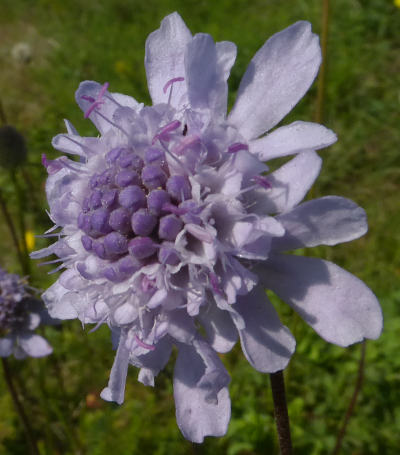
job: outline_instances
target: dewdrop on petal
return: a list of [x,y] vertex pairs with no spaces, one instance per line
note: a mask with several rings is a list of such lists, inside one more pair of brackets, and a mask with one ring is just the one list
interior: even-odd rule
[[[174,344],[178,349],[173,380],[177,422],[186,439],[199,443],[207,436],[224,436],[230,419],[229,376],[217,353],[229,352],[240,337],[242,351],[253,367],[265,374],[285,369],[295,349],[295,339],[280,321],[263,288],[269,288],[285,300],[327,341],[343,346],[380,335],[382,324],[381,310],[375,296],[360,280],[325,260],[282,254],[286,250],[351,241],[367,231],[365,212],[349,199],[331,196],[301,203],[320,171],[321,160],[315,151],[336,142],[335,133],[320,125],[299,121],[272,130],[303,96],[317,75],[321,57],[318,39],[307,22],[298,22],[270,38],[254,57],[240,84],[236,102],[227,116],[227,80],[236,56],[236,45],[226,41],[217,43],[207,34],[192,35],[177,12],[172,14],[147,38],[145,64],[153,106],[145,106],[128,96],[110,92],[108,83],[82,82],[76,93],[77,104],[98,129],[99,137],[84,138],[66,121],[67,133],[54,137],[53,146],[62,152],[80,156],[75,162],[65,157],[43,161],[49,173],[46,188],[53,228],[48,235],[59,235],[58,242],[32,255],[35,259],[54,254],[63,261],[56,269],[66,269],[43,296],[51,315],[61,319],[79,318],[83,323],[109,324],[117,351],[108,384],[100,395],[106,400],[122,403],[129,364],[139,367],[139,381],[153,386],[155,377],[168,361]],[[276,171],[270,173],[265,161],[289,155],[296,155]]]

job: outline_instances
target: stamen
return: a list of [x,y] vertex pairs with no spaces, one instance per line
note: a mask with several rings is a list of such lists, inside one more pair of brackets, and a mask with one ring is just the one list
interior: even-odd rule
[[164,203],[162,207],[162,210],[172,213],[178,216],[183,215],[187,213],[187,209],[181,208],[178,207],[170,203]]
[[104,103],[104,100],[102,100],[103,94],[107,91],[109,84],[107,81],[102,87],[98,94],[96,99],[90,96],[86,95],[82,95],[81,98],[92,103],[91,105],[85,113],[83,118],[88,118],[93,111],[99,106]]
[[257,175],[253,177],[253,181],[254,181],[259,185],[266,189],[271,189],[272,187],[271,183],[270,183],[266,177],[258,175]]
[[216,294],[217,294],[222,297],[224,297],[224,294],[220,286],[220,281],[218,277],[215,273],[211,272],[209,274],[209,280],[212,287]]
[[195,145],[199,144],[201,141],[200,137],[196,135],[189,135],[191,136],[186,136],[182,139],[178,145],[173,148],[172,153],[176,154],[177,155],[181,155],[183,151],[194,146]]
[[163,89],[164,95],[167,92],[168,88],[174,84],[176,82],[180,82],[184,81],[184,77],[176,77],[171,79],[164,85]]
[[181,122],[177,120],[175,120],[162,127],[159,133],[155,135],[152,141],[152,146],[158,140],[163,141],[161,140],[168,142],[170,139],[169,133],[176,130],[177,129],[181,126]]
[[140,339],[137,335],[135,335],[135,339],[138,345],[144,348],[149,350],[153,351],[157,348],[153,345],[150,345],[146,343],[141,340]]
[[237,142],[237,143],[232,144],[228,147],[228,151],[227,152],[232,154],[235,153],[236,153],[241,150],[244,150],[248,151],[249,149],[248,145],[246,144]]

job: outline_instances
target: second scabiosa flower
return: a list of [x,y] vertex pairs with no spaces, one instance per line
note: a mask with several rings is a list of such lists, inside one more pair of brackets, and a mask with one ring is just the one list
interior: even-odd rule
[[[356,278],[330,262],[282,254],[286,250],[348,241],[363,235],[367,229],[364,211],[348,199],[331,196],[300,204],[320,171],[321,159],[314,151],[334,143],[336,135],[322,126],[299,121],[271,131],[304,95],[316,76],[321,58],[319,43],[308,22],[299,22],[270,38],[253,58],[242,80],[235,105],[227,116],[227,80],[236,56],[236,46],[229,42],[215,43],[209,34],[192,34],[176,12],[163,20],[160,28],[147,38],[145,64],[153,106],[144,106],[129,96],[108,92],[108,84],[84,81],[76,93],[77,103],[99,131],[99,137],[81,137],[68,121],[68,133],[53,138],[54,148],[79,157],[79,161],[63,157],[52,161],[42,157],[49,174],[46,188],[54,229],[60,228],[58,241],[34,257],[56,254],[66,269],[43,297],[53,318],[79,318],[83,323],[109,324],[117,350],[108,385],[101,394],[104,399],[123,403],[128,364],[140,367],[139,380],[149,386],[169,359],[173,345],[179,348],[173,377],[177,422],[185,438],[201,443],[206,435],[224,435],[230,419],[229,376],[217,354],[230,351],[239,338],[246,359],[260,372],[274,372],[285,368],[296,346],[290,331],[282,325],[263,288],[268,287],[285,300],[326,340],[343,346],[379,335],[382,323],[380,308],[372,292]],[[271,174],[265,161],[291,155],[296,156]]]

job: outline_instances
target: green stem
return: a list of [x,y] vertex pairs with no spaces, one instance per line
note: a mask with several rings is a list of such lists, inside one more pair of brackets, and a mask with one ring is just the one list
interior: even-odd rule
[[281,455],[292,455],[292,447],[290,429],[289,419],[286,400],[284,380],[283,371],[278,371],[278,372],[270,374],[271,387],[272,391],[274,406],[274,412],[278,435],[280,450]]
[[40,455],[33,433],[32,429],[22,404],[18,397],[18,395],[12,379],[12,374],[8,362],[6,358],[2,358],[2,363],[4,374],[5,380],[12,398],[16,411],[20,418],[23,425],[30,448],[32,455]]
[[353,394],[352,398],[349,405],[341,428],[337,436],[335,447],[331,455],[338,455],[340,452],[342,444],[347,428],[350,419],[353,413],[357,400],[360,390],[361,390],[364,376],[365,363],[366,347],[366,341],[364,340],[361,346],[361,353],[359,363],[358,373]]

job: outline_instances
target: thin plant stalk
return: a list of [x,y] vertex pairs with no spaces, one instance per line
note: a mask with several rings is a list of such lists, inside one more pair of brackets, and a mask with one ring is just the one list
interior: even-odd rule
[[6,125],[7,124],[7,120],[6,116],[1,99],[0,100],[0,121],[2,125]]
[[0,209],[6,222],[9,231],[13,242],[22,271],[25,274],[27,274],[26,261],[25,257],[20,247],[17,231],[10,213],[7,207],[6,201],[3,196],[0,189]]
[[32,429],[23,406],[18,396],[14,383],[13,383],[11,371],[8,362],[7,358],[2,358],[2,364],[4,373],[4,377],[11,396],[17,413],[19,416],[23,425],[32,455],[40,455]]
[[335,447],[333,451],[332,450],[332,455],[338,455],[340,452],[343,440],[351,417],[354,411],[358,396],[361,390],[364,377],[365,364],[366,346],[366,341],[364,340],[361,345],[361,353],[360,357],[357,377],[352,398],[349,405],[345,415],[343,423],[337,436]]
[[292,447],[288,412],[287,407],[285,389],[283,371],[278,371],[278,372],[270,374],[271,387],[274,405],[274,413],[278,435],[280,450],[281,455],[292,455]]
[[321,33],[321,42],[322,62],[319,73],[317,85],[317,97],[315,117],[315,121],[322,124],[324,115],[324,104],[326,81],[327,55],[328,30],[329,28],[329,11],[330,9],[329,0],[323,0],[322,5]]

